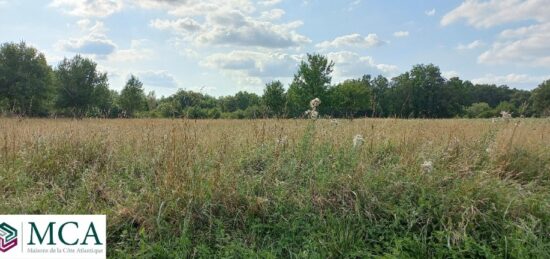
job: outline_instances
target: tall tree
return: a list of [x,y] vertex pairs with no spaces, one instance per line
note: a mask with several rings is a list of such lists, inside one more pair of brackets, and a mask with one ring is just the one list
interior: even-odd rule
[[47,114],[47,107],[52,96],[53,84],[52,68],[47,64],[45,56],[34,48],[26,45],[26,43],[22,42],[20,43],[5,43],[0,46],[0,104],[3,98],[6,106],[3,108],[22,115],[43,115]]
[[440,68],[432,64],[427,65],[418,65],[414,66],[410,73],[413,86],[413,94],[415,114],[420,117],[427,117],[432,118],[445,116],[441,112],[445,104],[441,95],[445,81],[445,80],[441,75]]
[[329,90],[330,99],[328,97],[330,109],[336,116],[344,116],[348,118],[352,118],[361,114],[365,116],[370,107],[371,96],[370,81],[370,77],[361,79],[347,80],[337,85]]
[[146,97],[147,101],[147,107],[149,111],[155,110],[158,104],[158,100],[157,100],[155,91],[150,91],[147,95]]
[[[294,116],[299,115],[308,109],[310,100],[316,98],[320,98],[322,102],[327,95],[327,91],[332,79],[331,74],[333,72],[334,62],[328,60],[325,56],[318,54],[307,54],[307,61],[302,61],[290,87],[288,92],[289,104],[291,104],[291,109]],[[321,106],[320,109],[321,113],[326,112],[326,106]]]
[[119,102],[121,109],[125,112],[127,116],[134,116],[136,112],[140,112],[146,110],[147,106],[147,102],[146,97],[144,93],[143,87],[143,83],[139,79],[133,75],[131,75],[122,91],[120,92]]
[[109,89],[105,81],[104,83],[100,84],[95,88],[94,93],[94,106],[98,112],[98,115],[102,117],[112,117],[114,112],[116,111],[116,101],[117,95],[116,91]]
[[262,98],[264,104],[267,108],[270,114],[275,115],[273,116],[279,117],[283,116],[285,112],[286,101],[286,97],[285,90],[282,83],[279,81],[274,81],[266,84]]
[[469,104],[465,99],[466,92],[465,83],[457,77],[453,77],[445,82],[439,93],[437,94],[438,98],[438,103],[439,109],[436,111],[438,116],[436,117],[450,117],[459,116],[463,114],[465,107]]
[[108,84],[107,73],[100,73],[97,69],[97,64],[90,59],[78,55],[70,60],[66,58],[59,65],[55,72],[58,84],[56,106],[61,109],[66,109],[75,116],[80,118],[93,109],[98,107],[98,104],[105,93],[105,89]]
[[371,107],[372,117],[378,117],[387,115],[389,108],[388,102],[391,100],[387,97],[388,93],[389,82],[387,78],[381,75],[380,75],[371,80],[372,93],[371,96]]
[[535,110],[539,116],[550,116],[550,80],[546,80],[535,89],[533,91],[532,95],[532,99],[533,105]]
[[402,117],[441,117],[445,115],[441,112],[444,108],[443,88],[445,80],[441,75],[439,68],[431,64],[427,65],[415,65],[412,70],[392,79],[392,89],[391,91],[393,102],[391,106],[393,113]]

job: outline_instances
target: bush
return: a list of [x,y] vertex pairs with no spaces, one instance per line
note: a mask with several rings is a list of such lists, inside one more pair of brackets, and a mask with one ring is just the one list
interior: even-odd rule
[[483,102],[479,103],[475,103],[470,106],[470,107],[466,108],[466,113],[469,118],[489,118],[495,116],[493,109],[492,110],[488,103]]

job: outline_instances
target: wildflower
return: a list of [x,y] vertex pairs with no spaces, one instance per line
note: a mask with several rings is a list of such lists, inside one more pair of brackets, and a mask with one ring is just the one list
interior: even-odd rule
[[320,104],[321,104],[321,100],[318,98],[316,98],[310,101],[310,107],[313,108],[311,109],[315,111]]
[[316,98],[312,100],[311,99],[310,104],[311,110],[308,110],[304,112],[304,116],[306,116],[312,119],[316,119],[319,117],[319,113],[317,112],[317,108],[321,103],[320,99],[318,98]]
[[433,171],[433,165],[432,161],[424,161],[424,162],[421,166],[422,170],[426,173],[429,173]]
[[319,115],[319,113],[317,111],[313,110],[312,112],[311,110],[310,117],[312,119],[317,119]]
[[339,121],[335,119],[331,119],[330,122],[331,124],[335,126],[339,125]]
[[355,135],[355,137],[353,139],[353,147],[356,148],[360,147],[365,141],[362,135],[358,134],[359,135]]
[[500,113],[502,117],[501,118],[506,121],[508,121],[512,118],[511,114],[506,111],[501,111]]

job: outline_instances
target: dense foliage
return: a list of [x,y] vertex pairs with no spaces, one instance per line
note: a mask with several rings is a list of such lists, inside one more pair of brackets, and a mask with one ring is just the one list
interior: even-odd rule
[[496,117],[502,111],[510,112],[515,116],[550,116],[550,79],[532,91],[512,89],[505,85],[474,84],[456,77],[447,79],[442,76],[439,68],[432,64],[415,66],[409,71],[390,79],[380,76],[366,75],[358,79],[352,79],[333,85],[331,76],[335,63],[318,54],[309,54],[299,65],[293,80],[287,91],[280,81],[268,82],[262,96],[247,92],[239,92],[232,96],[214,97],[197,92],[181,90],[168,97],[157,98],[154,92],[144,94],[143,83],[135,76],[131,76],[121,93],[109,89],[107,74],[99,72],[95,61],[78,55],[71,59],[65,59],[53,70],[47,63],[44,55],[24,43],[7,43],[0,46],[0,113],[9,115],[35,116],[108,117],[148,117],[231,118],[235,119],[276,117],[281,118],[302,118],[312,98],[319,98],[323,101],[319,109],[321,116],[354,118],[360,117],[441,118],[463,117],[478,118]]

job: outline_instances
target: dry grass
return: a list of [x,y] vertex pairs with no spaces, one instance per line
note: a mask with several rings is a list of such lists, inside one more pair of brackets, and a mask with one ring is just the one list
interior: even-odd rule
[[[246,121],[218,120],[26,120],[0,119],[0,194],[3,200],[0,211],[8,213],[103,213],[108,215],[109,257],[207,257],[211,256],[310,257],[400,256],[549,257],[550,251],[550,121],[530,119],[493,123],[489,120],[421,120],[363,119],[351,121],[261,120]],[[358,149],[352,148],[353,136],[362,134],[366,142]],[[423,172],[420,165],[426,161],[433,161],[434,172]]]

